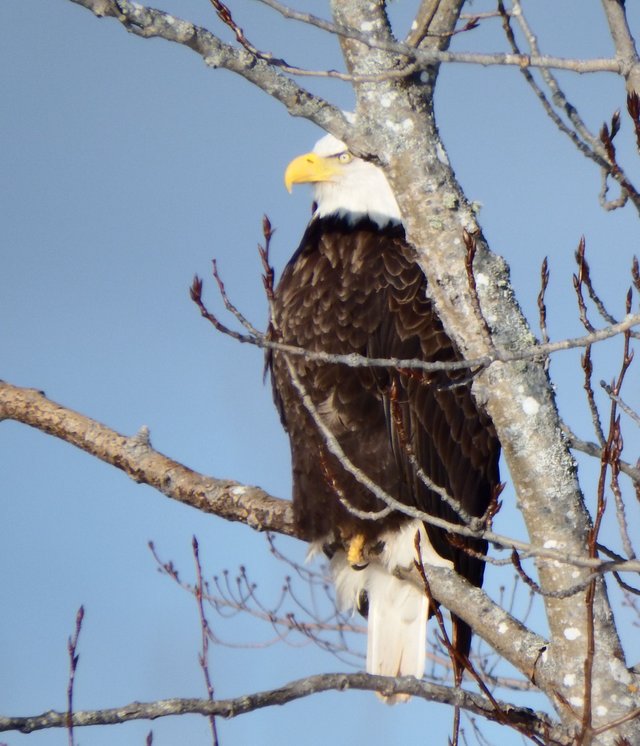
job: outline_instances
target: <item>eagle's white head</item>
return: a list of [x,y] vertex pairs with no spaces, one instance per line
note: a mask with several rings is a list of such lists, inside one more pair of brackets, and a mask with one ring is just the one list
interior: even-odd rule
[[386,177],[380,168],[351,154],[346,145],[329,133],[318,141],[311,152],[295,158],[288,166],[285,173],[285,185],[290,192],[294,183],[313,183],[314,199],[317,205],[314,215],[320,217],[335,215],[343,216],[353,221],[366,215],[381,227],[390,222],[401,222],[400,210]]

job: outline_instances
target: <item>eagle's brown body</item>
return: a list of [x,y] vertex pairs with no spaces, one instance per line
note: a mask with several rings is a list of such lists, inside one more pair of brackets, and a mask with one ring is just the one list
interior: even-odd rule
[[[462,522],[457,513],[421,481],[416,463],[429,479],[447,491],[471,517],[484,515],[498,481],[499,445],[489,418],[476,406],[468,382],[456,385],[468,376],[468,370],[426,373],[383,367],[364,368],[309,360],[290,355],[288,359],[317,411],[351,462],[397,501],[456,523]],[[341,216],[314,217],[307,229],[300,246],[285,269],[275,294],[273,339],[309,350],[343,354],[357,353],[372,358],[418,359],[424,361],[455,361],[461,357],[444,330],[426,294],[426,279],[417,264],[399,223],[391,221],[382,227],[365,217]],[[358,518],[345,507],[345,502],[361,511],[378,511],[386,506],[342,466],[329,449],[293,385],[283,352],[269,355],[276,404],[291,441],[294,514],[300,534],[306,539],[346,548],[353,536],[363,535],[370,546],[412,519],[396,511],[376,521]],[[462,543],[483,554],[487,542],[458,538],[427,524],[426,532],[435,551],[474,585],[482,584],[484,561],[463,551]],[[454,618],[454,645],[466,656],[471,635],[467,625]]]

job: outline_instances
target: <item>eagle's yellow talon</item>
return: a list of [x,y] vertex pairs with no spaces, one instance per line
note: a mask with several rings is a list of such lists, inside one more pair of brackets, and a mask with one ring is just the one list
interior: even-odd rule
[[363,554],[366,540],[364,534],[357,534],[349,541],[347,553],[347,562],[353,567],[361,567],[367,564]]

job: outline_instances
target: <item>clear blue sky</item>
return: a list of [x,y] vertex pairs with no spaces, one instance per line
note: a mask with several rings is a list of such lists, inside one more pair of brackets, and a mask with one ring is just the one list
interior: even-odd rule
[[[274,101],[228,72],[209,70],[191,50],[129,35],[114,20],[100,20],[68,1],[25,0],[0,5],[0,378],[43,390],[51,398],[130,435],[147,424],[154,447],[200,472],[258,485],[283,498],[290,490],[288,447],[262,379],[262,354],[216,334],[199,316],[187,293],[194,272],[207,277],[214,256],[234,302],[260,327],[267,313],[256,250],[264,212],[274,224],[273,261],[279,270],[295,248],[309,215],[310,195],[303,188],[288,196],[281,177],[290,158],[309,149],[321,133],[308,122],[291,119]],[[77,708],[111,707],[134,700],[206,695],[198,665],[199,627],[194,601],[157,572],[147,546],[148,539],[192,579],[191,536],[197,534],[208,575],[245,566],[267,599],[275,596],[288,570],[270,558],[263,536],[176,504],[67,445],[15,423],[0,424],[0,712],[17,716],[64,708],[68,666],[66,644],[80,603],[86,608],[75,700]],[[613,311],[621,316],[631,257],[638,249],[638,222],[632,208],[605,214],[598,205],[599,174],[551,124],[517,72],[454,67],[442,71],[438,101],[440,129],[468,197],[482,203],[481,220],[493,249],[507,257],[523,310],[535,321],[540,263],[546,254],[551,260],[550,329],[553,338],[580,333],[571,286],[572,254],[582,233],[586,236],[592,269]],[[450,721],[448,709],[415,702],[403,707],[385,708],[370,694],[329,694],[219,724],[223,744],[413,743],[445,743]],[[312,648],[280,645],[266,649],[213,648],[212,675],[219,698],[257,691],[308,674],[346,669],[344,665]],[[531,16],[545,52],[570,56],[603,56],[612,53],[599,3],[543,1]],[[237,18],[257,45],[308,67],[340,66],[336,42],[281,20],[256,3],[237,2]],[[80,744],[140,744],[151,727],[155,744],[209,744],[208,722],[191,717],[78,732]],[[613,76],[560,76],[593,130],[624,104],[623,82]],[[552,363],[562,413],[581,435],[591,438],[576,354],[565,354]],[[211,619],[220,638],[249,645],[272,637],[270,630],[243,619]],[[166,1],[158,5],[228,36],[205,0]],[[503,49],[497,21],[456,41],[457,48]],[[66,732],[0,736],[10,746],[65,744]],[[342,84],[304,81],[345,109],[353,105],[349,89]],[[608,379],[617,371],[619,343],[606,346],[598,375]],[[517,511],[506,508],[497,527],[502,532],[519,531]],[[620,146],[637,177],[626,120]],[[511,576],[494,569],[488,574],[492,593]],[[302,559],[304,545],[280,539],[280,546]],[[637,457],[638,439],[628,427],[628,457]],[[400,24],[411,3],[398,2],[393,8]],[[207,301],[219,307],[211,280],[207,280]],[[593,478],[586,478],[587,500],[593,502]],[[476,1],[477,12],[494,5]],[[307,3],[318,13],[326,4]]]

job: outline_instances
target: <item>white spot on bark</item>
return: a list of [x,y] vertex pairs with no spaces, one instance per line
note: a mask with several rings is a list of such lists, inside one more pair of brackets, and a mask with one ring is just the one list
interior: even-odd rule
[[396,122],[390,119],[385,122],[386,127],[392,131],[397,134],[410,132],[414,128],[414,124],[413,119],[407,118],[400,122]]
[[418,25],[416,20],[414,20],[411,25],[411,30],[414,31],[417,29]]
[[576,675],[574,674],[566,674],[564,677],[563,682],[566,687],[571,687],[575,684],[576,680]]
[[476,285],[479,286],[483,286],[485,287],[489,285],[489,279],[486,274],[481,273],[479,273],[475,275]]
[[239,485],[232,488],[230,491],[233,496],[239,497],[243,496],[246,492],[248,489],[244,486]]
[[504,622],[503,622],[499,624],[498,630],[499,634],[503,635],[504,634],[508,631],[508,625]]
[[366,32],[373,31],[374,27],[374,23],[366,21],[361,24],[360,29],[362,32]]
[[449,165],[449,160],[447,155],[442,145],[438,142],[436,145],[436,154],[439,161],[445,165]]
[[545,542],[543,546],[543,547],[547,549],[552,549],[557,548],[558,544],[557,540],[551,539],[546,541]]
[[534,398],[530,397],[525,397],[522,403],[522,407],[526,415],[534,416],[539,410],[540,406],[538,402]]
[[565,628],[564,633],[565,638],[569,640],[575,640],[581,636],[580,630],[574,627]]
[[583,704],[583,698],[579,697],[575,696],[577,697],[571,697],[569,698],[569,702],[576,707],[581,707]]
[[597,716],[600,717],[604,717],[608,712],[608,708],[603,705],[598,705],[595,710]]

